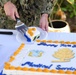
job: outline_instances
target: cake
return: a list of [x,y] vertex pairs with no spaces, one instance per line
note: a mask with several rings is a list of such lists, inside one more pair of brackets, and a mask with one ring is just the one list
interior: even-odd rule
[[13,54],[9,59],[9,61],[5,62],[4,68],[3,70],[3,74],[10,75],[76,75],[76,59],[75,61],[76,57],[76,42],[65,41],[49,40],[35,40],[37,41],[33,44],[24,44],[22,43],[19,47]]
[[37,40],[40,36],[40,31],[35,27],[29,27],[27,31],[26,30],[26,35],[32,40],[30,41],[34,41]]

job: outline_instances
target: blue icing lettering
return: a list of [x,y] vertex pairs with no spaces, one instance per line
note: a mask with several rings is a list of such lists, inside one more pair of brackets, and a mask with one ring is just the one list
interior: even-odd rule
[[71,46],[74,48],[76,47],[76,45]]
[[49,69],[54,65],[52,64],[47,68]]
[[[47,44],[43,42],[40,43],[36,45],[40,45],[53,47],[57,47],[59,45],[53,44]],[[76,45],[73,45],[73,46],[70,44],[61,44],[60,47],[71,47],[75,48],[76,46]]]
[[61,44],[60,47],[72,47],[72,45],[71,44],[67,45],[69,44]]
[[49,69],[54,65],[52,64],[49,66],[43,65],[43,68],[48,68]]
[[23,64],[20,65],[23,66],[29,64],[27,65],[32,66],[33,62],[27,62]]
[[41,67],[43,65],[39,64],[38,67]]
[[34,66],[37,67],[41,67],[42,65],[41,64],[37,65],[38,64],[33,64],[33,68]]
[[57,47],[59,45],[52,44],[47,45],[50,46]]
[[69,47],[71,47],[71,45],[66,45]]
[[75,48],[76,46],[76,45],[66,44],[61,44],[60,47],[70,47]]
[[69,70],[73,71],[76,70],[76,68],[70,67],[61,67],[61,65],[57,65],[56,69],[59,70]]
[[65,68],[61,68],[61,65],[57,65],[56,69],[59,70],[65,70]]
[[47,46],[47,44],[43,42],[42,42],[39,44],[37,45],[42,45]]
[[20,65],[22,66],[29,65],[30,67],[34,67],[38,68],[36,67],[41,68],[46,68],[50,69],[53,65],[54,64],[49,65],[49,66],[41,64],[35,64],[32,62],[26,62],[23,64]]

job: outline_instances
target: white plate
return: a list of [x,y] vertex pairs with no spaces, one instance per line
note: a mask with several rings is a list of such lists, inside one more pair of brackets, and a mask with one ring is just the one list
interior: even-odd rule
[[[26,38],[20,33],[18,32],[16,36],[17,41],[23,43],[34,43],[36,41],[28,42],[27,42]],[[38,27],[36,27],[40,32],[40,36],[39,40],[46,39],[47,37],[47,32]]]

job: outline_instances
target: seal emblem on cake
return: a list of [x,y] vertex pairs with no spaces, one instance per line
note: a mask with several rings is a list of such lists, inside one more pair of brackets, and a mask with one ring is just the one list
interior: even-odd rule
[[43,51],[39,50],[41,51],[37,50],[33,50],[29,52],[28,56],[35,57],[41,57],[43,53]]
[[62,48],[60,49],[52,55],[54,56],[52,57],[58,58],[60,60],[52,61],[53,62],[69,62],[73,57],[74,59],[74,55],[73,51],[68,48]]

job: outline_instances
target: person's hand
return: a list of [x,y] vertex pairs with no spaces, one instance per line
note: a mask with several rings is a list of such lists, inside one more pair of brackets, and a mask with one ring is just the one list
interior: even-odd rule
[[41,18],[40,19],[40,25],[39,23],[40,27],[41,28],[46,31],[48,31],[48,14],[42,14]]
[[15,5],[9,1],[10,2],[5,3],[4,6],[4,10],[6,15],[12,19],[15,20],[15,16],[19,18],[19,13],[18,15],[17,9]]

